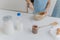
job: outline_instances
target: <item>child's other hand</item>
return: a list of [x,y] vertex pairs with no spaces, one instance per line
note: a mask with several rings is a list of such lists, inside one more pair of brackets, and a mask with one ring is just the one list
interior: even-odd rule
[[31,10],[34,10],[33,4],[31,3],[30,2],[29,7]]
[[46,10],[44,13],[45,17],[48,13]]

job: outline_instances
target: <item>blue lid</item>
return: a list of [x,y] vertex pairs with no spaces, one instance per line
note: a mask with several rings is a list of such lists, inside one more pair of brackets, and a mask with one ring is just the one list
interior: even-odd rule
[[17,16],[21,16],[21,13],[19,12],[18,11]]

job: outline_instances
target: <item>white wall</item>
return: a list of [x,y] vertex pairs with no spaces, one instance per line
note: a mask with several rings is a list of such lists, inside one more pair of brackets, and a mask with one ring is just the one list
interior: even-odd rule
[[0,0],[0,9],[5,9],[12,10],[21,11],[19,10],[26,11],[26,1],[24,0]]
[[[26,11],[26,1],[24,0],[0,0],[0,9],[7,9],[12,10],[16,10],[20,11],[21,10]],[[48,14],[47,15],[51,16],[52,13],[57,0],[51,0],[51,5],[49,11],[48,9]],[[29,9],[29,13],[32,13],[31,9],[30,11]]]

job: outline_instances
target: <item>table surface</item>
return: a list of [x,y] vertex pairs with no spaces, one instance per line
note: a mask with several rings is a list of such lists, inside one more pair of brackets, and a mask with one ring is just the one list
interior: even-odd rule
[[[48,16],[43,19],[44,20],[37,21],[33,20],[32,17],[34,15],[30,14],[22,13],[21,17],[19,18],[22,20],[20,20],[23,24],[23,31],[21,32],[19,31],[15,33],[10,35],[0,34],[0,40],[54,40],[51,35],[50,35],[48,31],[49,31],[50,27],[47,27],[39,29],[39,30],[38,34],[33,34],[31,31],[32,26],[34,25],[43,26],[41,25],[46,25],[52,22],[57,21],[60,25],[60,19],[59,18],[49,17]],[[17,16],[16,14],[18,13],[16,12],[3,10],[0,10],[0,18],[1,22],[0,20],[0,26],[2,22],[2,17],[8,15],[10,15],[14,18],[12,19],[15,20]]]

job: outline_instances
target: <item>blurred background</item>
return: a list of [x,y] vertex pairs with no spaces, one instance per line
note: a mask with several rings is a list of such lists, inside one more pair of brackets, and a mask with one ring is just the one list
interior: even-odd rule
[[57,17],[60,18],[60,0],[57,0],[56,4],[54,8],[53,14],[52,15],[53,17]]
[[[32,13],[34,12],[27,7],[27,3],[26,0],[0,0],[0,9],[13,11],[16,11],[28,13]],[[60,18],[60,7],[59,3],[60,5],[60,0],[51,0],[51,5],[48,11],[48,14],[46,15],[56,17]]]

